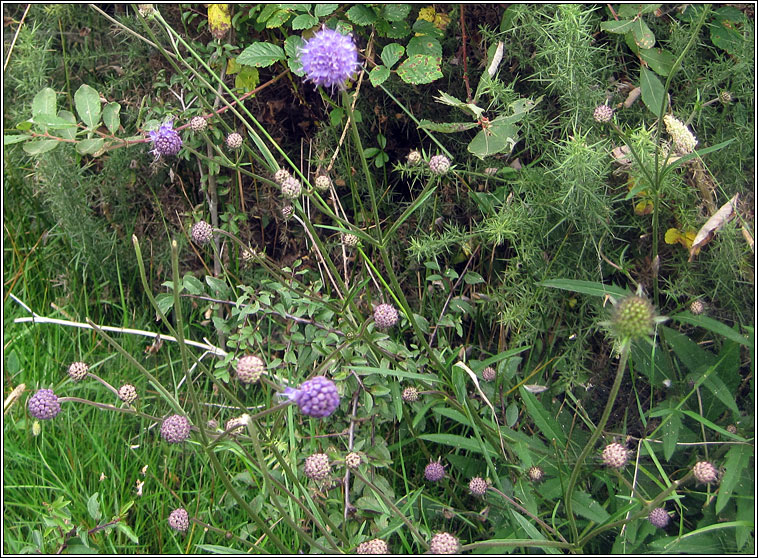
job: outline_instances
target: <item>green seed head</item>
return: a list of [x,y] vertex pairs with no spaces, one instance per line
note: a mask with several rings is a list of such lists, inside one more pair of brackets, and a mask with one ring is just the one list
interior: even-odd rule
[[621,338],[639,338],[651,335],[654,331],[655,315],[654,309],[651,303],[643,297],[634,295],[626,298],[615,306],[612,321],[612,326],[615,333]]

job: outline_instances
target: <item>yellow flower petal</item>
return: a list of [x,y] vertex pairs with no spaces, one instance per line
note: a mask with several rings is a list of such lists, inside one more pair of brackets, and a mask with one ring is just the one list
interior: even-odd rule
[[664,239],[665,243],[670,245],[679,242],[680,238],[681,238],[681,234],[679,230],[675,228],[670,228],[666,231]]

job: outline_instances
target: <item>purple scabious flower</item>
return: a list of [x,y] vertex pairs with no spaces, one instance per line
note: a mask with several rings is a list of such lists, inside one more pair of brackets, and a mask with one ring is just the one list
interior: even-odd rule
[[346,83],[359,68],[357,48],[351,37],[332,29],[324,28],[319,31],[301,47],[299,54],[300,60],[307,79],[311,81],[317,86],[328,87],[332,89],[336,87],[343,89]]
[[154,147],[152,151],[156,156],[168,156],[178,154],[183,144],[180,136],[173,128],[173,121],[170,120],[160,126],[157,131],[148,131]]
[[330,380],[322,376],[317,376],[305,382],[297,389],[289,387],[279,396],[285,397],[297,404],[301,412],[306,415],[317,418],[323,418],[327,417],[333,413],[339,405],[340,400],[336,385]]
[[28,406],[29,414],[33,417],[40,420],[48,420],[54,418],[61,411],[61,407],[57,397],[51,389],[39,389],[28,401]]

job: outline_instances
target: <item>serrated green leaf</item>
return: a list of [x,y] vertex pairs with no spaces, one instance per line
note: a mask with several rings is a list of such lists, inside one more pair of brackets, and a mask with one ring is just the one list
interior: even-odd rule
[[31,136],[24,134],[4,134],[4,146],[10,145],[28,140]]
[[257,68],[250,66],[245,66],[235,75],[235,88],[248,92],[254,90],[258,85],[260,83],[259,72]]
[[284,46],[284,50],[287,56],[287,60],[288,66],[293,73],[298,76],[301,77],[305,75],[302,69],[302,63],[299,57],[299,49],[305,44],[305,40],[298,35],[290,35],[285,41]]
[[405,48],[401,45],[397,43],[391,43],[382,48],[381,58],[385,66],[390,69],[398,62],[405,52]]
[[88,500],[87,505],[88,512],[91,518],[95,521],[99,521],[102,516],[100,508],[99,498],[99,494],[100,493],[96,492],[90,496]]
[[86,127],[92,129],[96,127],[100,124],[101,112],[101,104],[99,92],[85,83],[74,93],[74,99],[76,110],[80,118],[84,123]]
[[117,133],[120,126],[120,115],[121,105],[116,102],[111,102],[106,105],[103,110],[103,122],[111,133],[115,135]]
[[93,138],[89,139],[85,139],[81,141],[76,144],[76,151],[81,154],[95,155],[103,148],[105,141],[103,138]]
[[268,29],[272,29],[281,27],[289,18],[292,15],[290,11],[286,10],[277,10],[266,22],[265,27]]
[[425,55],[415,55],[408,58],[398,67],[397,72],[398,76],[406,83],[417,85],[430,83],[442,77],[443,77],[439,64],[442,61],[431,56]]
[[518,140],[518,134],[515,125],[507,122],[500,122],[493,120],[486,129],[482,129],[468,145],[468,151],[480,159],[502,152],[510,152],[513,148]]
[[411,10],[411,5],[400,3],[390,3],[383,6],[383,16],[386,21],[391,22],[402,21],[408,16]]
[[43,89],[35,95],[32,101],[32,115],[33,117],[44,114],[51,115],[55,115],[57,111],[57,105],[56,94],[54,90],[48,87]]
[[[62,138],[71,140],[75,139],[78,130],[78,126],[73,127],[60,130],[59,135]],[[77,122],[74,114],[67,110],[60,110],[58,113],[58,117],[76,125]]]
[[189,274],[185,274],[182,280],[182,284],[189,294],[196,295],[203,294],[205,289],[203,283],[193,275]]
[[675,62],[675,58],[672,53],[662,49],[640,49],[639,54],[652,70],[663,77],[667,77],[673,68]]
[[275,12],[279,10],[279,6],[276,4],[266,4],[258,16],[256,20],[257,23],[263,23],[267,21]]
[[124,534],[128,538],[135,544],[139,544],[139,538],[130,527],[123,522],[118,522],[116,525],[117,530]]
[[439,42],[436,38],[429,36],[420,36],[411,38],[406,47],[406,52],[409,57],[416,55],[426,55],[441,59],[442,53],[442,48]]
[[663,85],[656,75],[649,69],[642,67],[641,70],[640,81],[641,93],[642,99],[646,106],[654,115],[658,116],[664,100],[665,91]]
[[639,15],[641,15],[654,12],[660,8],[663,4],[622,4],[618,6],[617,15],[622,18],[627,19],[635,18]]
[[630,20],[619,20],[617,21],[607,21],[601,22],[600,27],[601,29],[610,33],[623,34],[629,31],[631,31],[634,21]]
[[229,288],[226,282],[218,278],[206,274],[205,280],[209,287],[220,297],[226,296],[230,293]]
[[317,4],[315,7],[314,12],[317,17],[323,17],[329,15],[335,11],[339,6],[339,4]]
[[392,39],[400,39],[408,36],[411,32],[411,28],[407,21],[402,20],[400,21],[391,22],[384,20],[379,20],[376,25],[376,30],[380,36]]
[[389,78],[390,74],[390,70],[386,67],[382,65],[378,65],[373,68],[369,74],[369,78],[373,86],[377,87]]
[[241,64],[258,67],[267,67],[285,58],[285,52],[281,47],[269,43],[261,42],[254,42],[247,47],[244,51],[237,56],[237,62]]
[[355,24],[361,26],[366,26],[375,23],[377,19],[376,14],[371,7],[361,4],[356,4],[349,9],[346,13],[349,20]]
[[655,36],[644,21],[639,17],[634,23],[631,29],[635,42],[641,49],[652,49],[655,45]]
[[30,141],[24,144],[23,148],[26,153],[30,155],[39,155],[51,151],[57,147],[61,143],[57,140],[38,140],[36,141]]
[[291,24],[293,30],[299,30],[308,29],[315,26],[319,23],[318,17],[316,17],[306,13],[307,14],[301,14],[294,18]]

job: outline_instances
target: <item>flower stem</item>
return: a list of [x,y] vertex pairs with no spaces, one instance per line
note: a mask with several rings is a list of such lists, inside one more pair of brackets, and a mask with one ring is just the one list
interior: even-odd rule
[[614,382],[609,395],[608,401],[599,422],[596,427],[579,456],[575,464],[566,489],[565,498],[566,514],[571,527],[573,541],[577,541],[579,536],[573,511],[573,503],[572,499],[574,491],[582,465],[588,455],[594,448],[596,443],[607,423],[609,418],[619,391],[629,354],[631,345],[631,339],[627,337],[623,339],[621,343],[620,358]]

